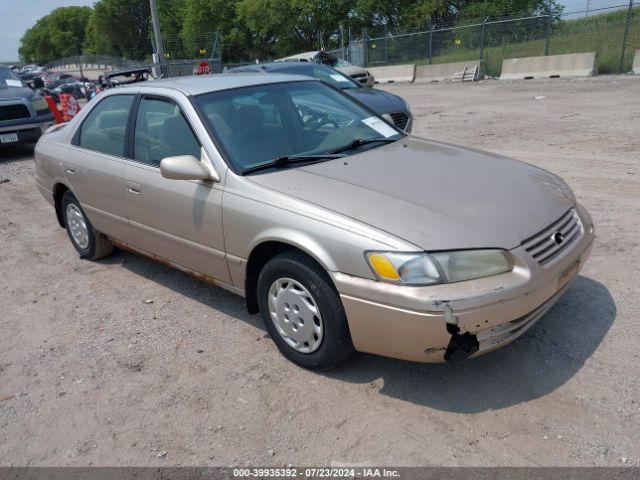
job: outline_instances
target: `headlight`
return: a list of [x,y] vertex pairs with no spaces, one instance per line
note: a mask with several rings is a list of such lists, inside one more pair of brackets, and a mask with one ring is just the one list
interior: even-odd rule
[[49,108],[47,102],[43,99],[45,98],[38,98],[31,101],[31,102],[33,109],[37,111],[44,110]]
[[424,253],[375,252],[368,252],[366,256],[371,268],[380,280],[395,283],[418,285],[427,285],[441,283],[443,282],[441,275],[433,259],[428,255]]
[[504,250],[492,249],[490,250],[474,250],[432,253],[369,252],[365,255],[369,264],[376,275],[380,280],[394,283],[410,285],[429,285],[456,282],[489,276],[510,271],[513,265],[509,256]]
[[432,253],[431,256],[435,259],[442,270],[447,282],[455,282],[489,276],[510,271],[513,266],[510,256],[503,250],[494,249],[492,250],[473,250]]

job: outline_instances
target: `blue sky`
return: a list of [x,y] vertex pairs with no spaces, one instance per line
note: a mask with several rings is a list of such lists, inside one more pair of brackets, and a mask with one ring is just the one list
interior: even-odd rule
[[76,5],[93,5],[96,0],[0,0],[0,61],[14,61],[18,59],[18,54],[19,40],[27,29],[35,24],[38,19],[58,7]]
[[[58,7],[76,5],[92,5],[96,0],[0,0],[0,61],[17,61],[19,41],[26,29],[34,25],[38,19]],[[591,3],[591,8],[626,4],[628,0],[560,0],[565,6],[565,12],[580,11],[585,10],[587,2]]]

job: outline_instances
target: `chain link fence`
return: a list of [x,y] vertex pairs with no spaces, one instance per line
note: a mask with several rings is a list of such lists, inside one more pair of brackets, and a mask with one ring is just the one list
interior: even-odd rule
[[126,59],[118,57],[103,55],[77,55],[59,59],[49,63],[45,67],[49,70],[66,70],[64,69],[74,70],[78,69],[80,65],[85,69],[94,69],[98,70],[117,69],[143,67],[147,63],[138,61]]
[[[163,38],[164,57],[163,61],[152,65],[161,77],[176,77],[194,75],[201,64],[207,64],[211,69],[211,73],[221,73],[223,68],[220,36],[216,31],[207,33],[184,36],[168,36]],[[153,50],[157,51],[155,44],[152,39]]]
[[[457,25],[431,26],[425,31],[406,33],[388,33],[381,35],[365,31],[356,39],[352,39],[348,47],[333,51],[335,55],[359,65],[372,67],[407,63],[424,64],[447,63],[483,59],[485,73],[491,76],[500,76],[503,59],[574,53],[596,52],[597,67],[600,73],[623,73],[631,71],[634,52],[640,48],[640,6],[632,0],[628,3],[609,4],[605,7],[592,6],[589,10],[568,13],[554,12],[530,16],[493,19],[488,17],[475,22]],[[362,51],[360,55],[353,54]]]

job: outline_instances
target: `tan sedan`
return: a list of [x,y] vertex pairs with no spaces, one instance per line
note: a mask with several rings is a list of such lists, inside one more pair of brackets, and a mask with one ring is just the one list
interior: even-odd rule
[[244,296],[250,313],[261,312],[267,331],[283,354],[298,365],[314,369],[330,369],[358,351],[423,362],[440,362],[456,355],[478,355],[507,344],[529,329],[560,297],[588,257],[594,236],[591,218],[559,177],[533,166],[486,153],[406,135],[362,105],[326,84],[298,76],[240,74],[156,81],[110,90],[90,102],[72,122],[49,129],[36,146],[36,180],[41,193],[54,206],[60,225],[66,228],[72,243],[82,258],[99,259],[117,246],[149,256]]

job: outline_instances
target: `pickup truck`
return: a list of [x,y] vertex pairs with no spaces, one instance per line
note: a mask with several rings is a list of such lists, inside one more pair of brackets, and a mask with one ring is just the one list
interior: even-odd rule
[[[0,146],[19,143],[35,143],[47,128],[54,123],[54,119],[46,101],[41,95],[27,86],[10,68],[0,66]],[[36,83],[43,82],[39,78],[33,82],[37,89]]]

